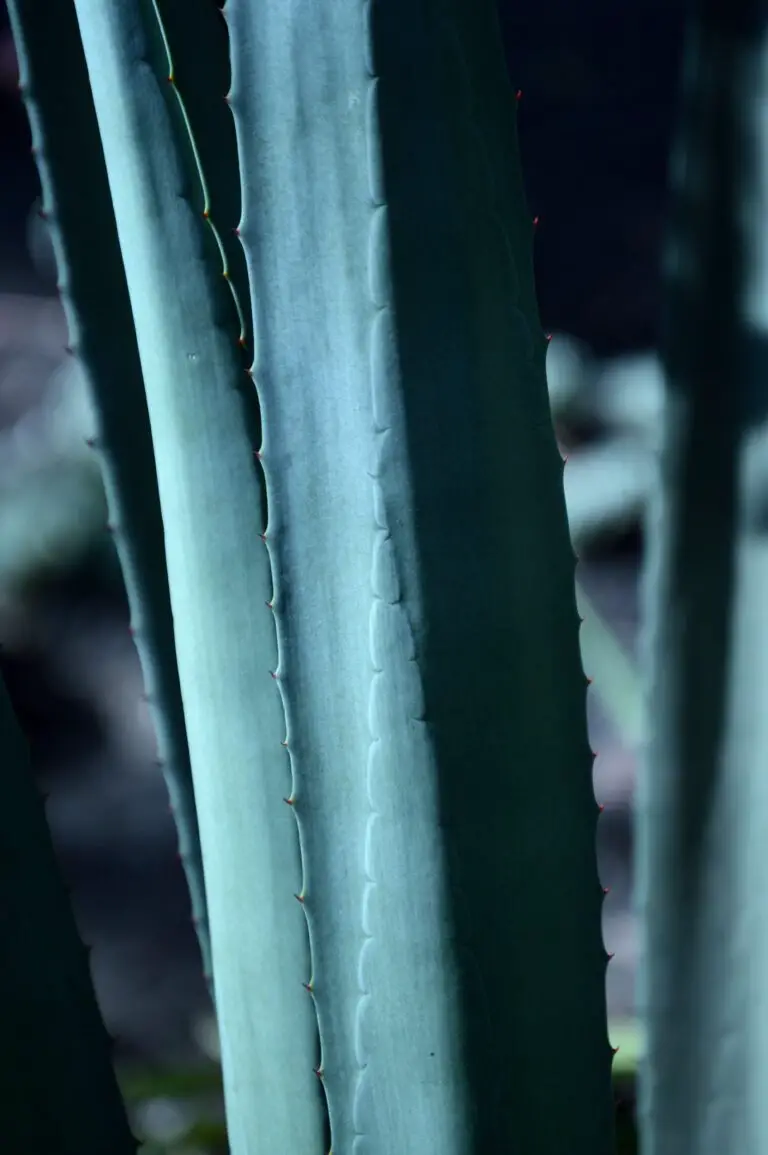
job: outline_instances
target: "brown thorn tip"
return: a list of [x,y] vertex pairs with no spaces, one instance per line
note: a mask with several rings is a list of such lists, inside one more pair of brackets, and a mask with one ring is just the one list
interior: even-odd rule
[[523,94],[522,89],[518,89],[516,92],[515,96],[517,101],[521,101]]
[[604,887],[602,888],[604,896],[606,896],[610,893],[612,888],[610,887]]
[[304,905],[305,900],[303,895],[297,894],[296,893],[295,897],[300,904]]
[[290,797],[284,797],[283,800],[286,804],[292,807],[294,806],[294,800],[292,796]]

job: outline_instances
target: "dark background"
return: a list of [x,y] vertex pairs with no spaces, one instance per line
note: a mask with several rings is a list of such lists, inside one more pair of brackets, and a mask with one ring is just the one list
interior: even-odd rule
[[[108,1026],[119,1038],[119,1057],[170,1064],[200,1057],[199,1029],[209,1011],[162,779],[154,765],[152,728],[140,701],[141,677],[127,630],[128,616],[122,586],[102,535],[68,562],[51,567],[21,589],[0,594],[0,665],[30,743],[35,774],[51,795],[48,811],[85,940],[93,946],[93,973]],[[603,359],[654,347],[660,314],[659,257],[665,214],[667,160],[674,125],[683,20],[682,0],[500,0],[499,7],[512,86],[522,90],[518,119],[530,214],[540,216],[535,249],[538,298],[546,330],[579,336]],[[4,439],[19,418],[40,406],[46,383],[62,352],[51,354],[34,322],[33,300],[56,294],[31,261],[28,225],[39,187],[24,110],[20,101],[6,14],[0,2],[0,474]],[[631,787],[636,759],[590,697],[590,717],[597,795],[610,798],[598,834],[602,881],[613,888],[605,907],[605,945],[617,955],[608,972],[611,1016],[632,1015],[635,950],[631,900]],[[638,628],[637,583],[643,542],[637,529],[599,542],[580,562],[579,575],[626,646],[634,650]],[[572,438],[605,436],[599,428]]]

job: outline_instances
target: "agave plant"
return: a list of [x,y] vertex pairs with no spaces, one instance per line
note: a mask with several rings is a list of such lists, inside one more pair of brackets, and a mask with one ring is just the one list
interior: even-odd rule
[[[532,274],[532,227],[522,187],[511,93],[492,1],[228,0],[223,17],[208,0],[73,0],[41,10],[32,0],[13,0],[10,11],[73,349],[89,384],[100,425],[95,442],[172,799],[218,1025],[232,1155],[525,1154],[609,1155],[615,1142],[593,786],[572,549]],[[647,1027],[642,1126],[652,1155],[760,1154],[759,1090],[741,1054],[730,1071],[732,1031],[746,1026],[748,984],[722,967],[767,920],[747,877],[759,850],[760,634],[754,625],[764,549],[753,504],[738,506],[739,478],[753,479],[751,434],[765,418],[751,362],[726,390],[713,388],[750,343],[743,332],[741,202],[756,187],[743,161],[765,147],[734,132],[751,114],[760,21],[748,0],[733,3],[730,17],[703,0],[691,46],[694,121],[682,130],[698,168],[675,227],[687,253],[669,296],[677,317],[666,373],[651,672],[654,729],[640,815]],[[113,1076],[86,966],[7,705],[3,752],[10,789],[1,811],[0,1085],[13,1087],[5,1122],[17,1151],[136,1151]],[[680,1017],[671,1005],[689,934],[698,962]],[[554,1099],[547,1071],[553,1046],[568,1054],[571,1078]],[[751,794],[747,813],[733,805],[737,781]],[[725,69],[709,66],[720,37],[727,46]],[[718,869],[726,869],[728,902],[713,888]],[[746,724],[756,742],[723,741]],[[768,1038],[756,1016],[751,1055]],[[738,547],[739,580],[725,580]]]

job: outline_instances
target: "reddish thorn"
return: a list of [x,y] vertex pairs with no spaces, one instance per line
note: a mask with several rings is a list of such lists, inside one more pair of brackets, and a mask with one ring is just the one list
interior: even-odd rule
[[[245,348],[246,346],[246,339],[242,336],[238,338],[238,344],[240,348]],[[229,277],[229,274],[226,274],[227,278]]]
[[322,1066],[317,1068],[312,1068],[315,1074],[322,1083],[322,1081],[324,1076],[324,1072]]
[[270,674],[274,681],[275,680],[279,680],[279,676],[276,671],[270,671]]
[[303,896],[296,894],[295,897],[300,904],[304,905],[305,900]]
[[266,544],[267,540],[267,535],[268,534],[264,533],[263,534],[259,534],[259,536],[264,543]]
[[281,742],[281,746],[285,747],[283,748],[288,748],[288,741],[286,740],[282,740]]
[[273,602],[265,602],[266,606],[271,610],[274,610],[274,606]]
[[545,338],[548,343],[552,341],[553,335],[552,333],[545,333]]
[[609,952],[607,956],[609,962],[610,961],[615,957],[615,952]]
[[515,94],[516,100],[519,101],[522,99],[523,93],[522,89],[518,89]]
[[593,683],[593,678],[589,676],[585,675],[586,681],[588,685],[592,685]]
[[234,227],[233,231],[236,236],[240,237],[240,232],[239,227]]
[[312,984],[311,983],[302,983],[302,985],[310,994],[314,993]]
[[533,227],[536,228],[538,227],[540,221],[540,217],[538,215],[533,218]]
[[619,1052],[620,1048],[619,1046],[615,1047],[610,1047],[611,1051],[614,1056]]
[[[43,220],[47,220],[49,217],[49,213],[41,207],[38,211],[38,216]],[[58,289],[58,284],[57,287]]]
[[96,444],[96,437],[88,437],[84,439],[86,444],[91,448],[94,448]]
[[606,896],[610,893],[612,888],[610,887],[604,887],[602,888],[604,896]]
[[292,807],[294,806],[294,800],[291,796],[291,798],[285,798],[284,796],[283,800],[286,804]]
[[604,813],[605,808],[605,804],[598,804],[598,809],[600,814]]
[[205,220],[211,219],[210,218],[210,214],[208,208],[204,209],[202,214]]

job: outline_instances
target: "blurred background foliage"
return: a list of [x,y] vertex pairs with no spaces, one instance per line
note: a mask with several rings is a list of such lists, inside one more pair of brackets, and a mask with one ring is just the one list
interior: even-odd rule
[[[147,1155],[218,1155],[227,1151],[214,1023],[204,984],[162,778],[154,763],[154,742],[130,636],[124,589],[107,527],[107,511],[97,467],[87,445],[94,417],[75,362],[65,356],[66,327],[55,289],[56,273],[39,208],[39,189],[5,10],[0,0],[0,667],[30,743],[34,772],[49,797],[48,815],[85,941],[93,946],[93,975],[107,1025],[118,1038],[118,1071]],[[615,952],[607,980],[619,1115],[621,1152],[634,1151],[633,1076],[640,1043],[633,1017],[636,955],[632,901],[632,790],[644,729],[635,658],[638,627],[637,580],[643,554],[643,511],[652,476],[661,382],[655,347],[659,321],[659,263],[684,14],[683,0],[498,0],[512,89],[518,91],[521,147],[531,216],[539,216],[535,253],[538,296],[544,327],[553,334],[547,368],[557,437],[568,458],[565,493],[576,547],[585,668],[594,681],[589,702],[596,794],[605,807],[597,838],[602,882],[612,888],[603,913],[606,948]],[[553,1052],[552,1085],[568,1078],[569,1056]]]

